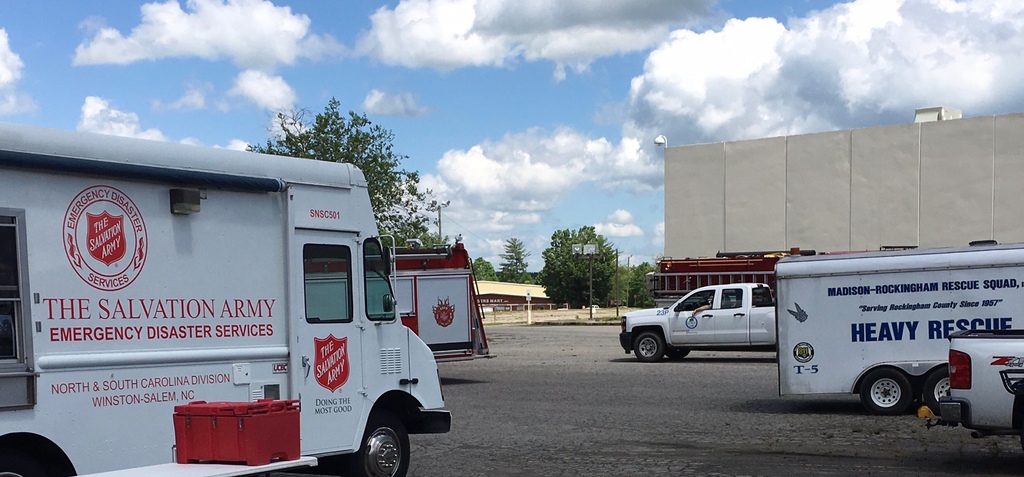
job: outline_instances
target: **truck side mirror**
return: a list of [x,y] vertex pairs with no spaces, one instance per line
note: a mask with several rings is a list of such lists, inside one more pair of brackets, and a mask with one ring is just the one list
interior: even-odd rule
[[382,304],[384,312],[390,313],[394,311],[396,306],[396,299],[391,293],[382,295]]

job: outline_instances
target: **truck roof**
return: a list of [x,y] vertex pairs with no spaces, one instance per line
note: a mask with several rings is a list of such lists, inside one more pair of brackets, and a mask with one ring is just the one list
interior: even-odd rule
[[182,184],[221,189],[274,192],[284,190],[286,184],[304,184],[343,188],[366,187],[366,181],[361,171],[351,164],[341,164],[209,147],[5,123],[0,123],[0,167],[123,178],[174,184]]

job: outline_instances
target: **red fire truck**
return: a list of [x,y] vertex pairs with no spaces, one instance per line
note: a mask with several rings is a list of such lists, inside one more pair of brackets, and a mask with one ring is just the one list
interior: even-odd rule
[[737,283],[764,283],[773,288],[775,279],[774,272],[776,262],[782,257],[793,254],[806,255],[815,255],[814,251],[794,248],[788,251],[720,252],[714,257],[677,259],[666,257],[659,261],[659,272],[648,273],[647,280],[648,290],[658,306],[670,305],[689,292],[703,286]]
[[479,302],[477,284],[472,272],[472,261],[463,243],[457,241],[455,245],[444,245],[427,248],[421,247],[397,248],[394,253],[396,273],[395,293],[398,303],[397,308],[403,324],[415,332],[432,349],[436,361],[466,360],[490,355],[483,326],[483,312]]

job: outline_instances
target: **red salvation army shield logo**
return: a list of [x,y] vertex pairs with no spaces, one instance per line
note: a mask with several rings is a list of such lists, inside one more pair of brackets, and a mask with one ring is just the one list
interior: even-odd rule
[[314,338],[315,357],[314,362],[314,377],[321,386],[333,392],[341,388],[348,380],[350,373],[347,345],[348,338],[336,338],[331,334],[326,338]]
[[87,213],[87,240],[89,253],[94,258],[108,266],[124,257],[125,251],[124,215],[112,216],[106,210],[98,215]]
[[435,320],[441,327],[447,327],[453,323],[455,310],[454,307],[449,304],[449,299],[442,300],[438,297],[438,305],[432,307]]
[[87,188],[76,195],[70,203],[64,217],[63,228],[63,239],[66,255],[72,268],[81,279],[94,288],[104,291],[114,291],[124,289],[138,277],[142,270],[148,254],[148,240],[145,223],[140,210],[126,194],[116,188],[100,185]]

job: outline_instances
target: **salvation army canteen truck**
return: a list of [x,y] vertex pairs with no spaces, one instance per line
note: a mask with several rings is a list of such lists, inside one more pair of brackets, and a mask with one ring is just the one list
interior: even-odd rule
[[776,263],[779,395],[805,395],[843,393],[857,393],[867,410],[881,414],[901,414],[918,400],[938,414],[938,400],[949,393],[948,353],[950,333],[962,330],[1000,330],[1024,328],[1024,244],[998,245],[786,257]]
[[409,434],[447,432],[450,427],[431,350],[396,318],[389,250],[380,244],[363,173],[349,165],[0,123],[0,475],[64,476],[175,462],[175,408],[194,402],[256,402],[264,399],[297,400],[302,457],[324,457],[346,475],[404,475],[409,464]]

